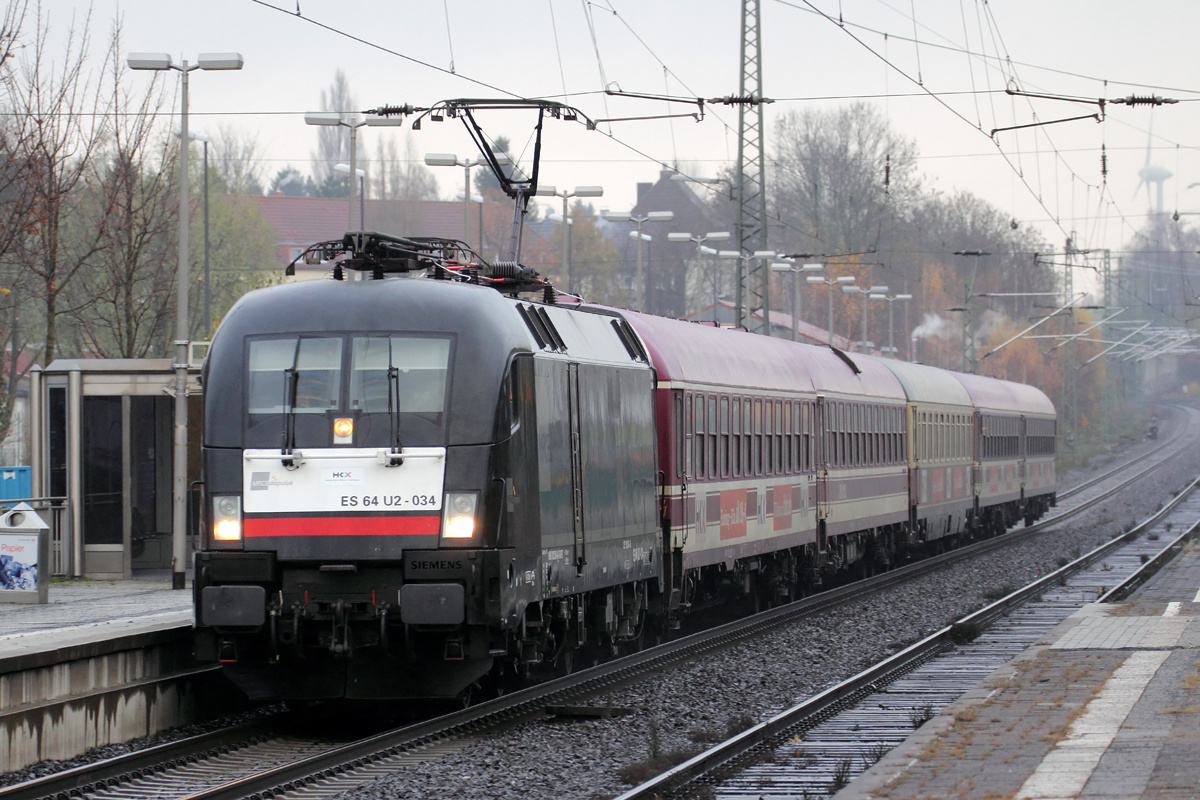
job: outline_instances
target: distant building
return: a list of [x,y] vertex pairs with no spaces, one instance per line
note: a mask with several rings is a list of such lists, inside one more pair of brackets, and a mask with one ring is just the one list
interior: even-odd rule
[[[711,304],[683,317],[685,320],[703,322],[715,320],[721,326],[730,326],[734,325],[735,308],[733,303],[722,298],[715,305]],[[798,319],[796,330],[796,341],[816,345],[828,345],[830,341],[828,329]],[[770,314],[771,334],[773,338],[792,339],[792,318],[789,312],[772,310]],[[845,337],[834,333],[832,341],[834,347],[844,351],[853,350],[853,343]],[[761,314],[755,313],[750,316],[751,329],[757,330],[761,318]]]
[[[285,265],[296,258],[309,246],[318,242],[339,238],[346,232],[348,219],[348,200],[344,198],[293,198],[278,194],[254,198],[274,232],[281,265]],[[459,201],[366,200],[362,203],[363,221],[361,229],[409,236],[438,236],[462,240],[464,224],[463,204]],[[469,233],[472,241],[479,236],[476,228]]]

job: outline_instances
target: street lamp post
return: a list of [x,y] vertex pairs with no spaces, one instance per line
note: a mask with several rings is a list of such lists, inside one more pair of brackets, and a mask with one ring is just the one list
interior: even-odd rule
[[[680,243],[689,241],[695,243],[697,248],[696,257],[698,262],[703,255],[715,255],[717,251],[703,245],[707,241],[728,241],[731,237],[730,232],[723,231],[719,232],[709,232],[703,235],[694,236],[685,232],[672,232],[668,234],[668,241]],[[719,284],[719,274],[713,276],[713,320],[717,323],[717,307]]]
[[[350,160],[348,172],[351,176],[358,174],[356,149],[357,129],[364,126],[398,126],[404,123],[403,117],[383,117],[372,115],[361,117],[357,114],[344,114],[340,112],[305,112],[304,119],[306,124],[316,126],[339,126],[348,128],[350,132]],[[349,182],[348,231],[356,230],[354,218],[356,201],[357,183],[352,176]]]
[[[189,131],[188,136],[190,140],[202,142],[203,146],[204,181],[203,198],[204,244],[203,278],[205,290],[204,311],[204,318],[205,322],[204,335],[209,336],[212,326],[209,257],[209,192],[208,169],[208,145],[211,138],[199,131]],[[175,129],[175,136],[182,136],[182,128]]]
[[188,319],[188,221],[189,199],[188,172],[188,76],[193,69],[216,70],[241,70],[243,63],[242,55],[235,53],[208,53],[199,55],[195,65],[185,60],[175,66],[170,55],[165,53],[132,53],[126,58],[129,68],[135,70],[167,71],[172,69],[180,72],[181,84],[180,171],[180,191],[179,210],[180,224],[177,281],[177,310],[174,369],[176,378],[174,412],[172,549],[172,589],[179,590],[186,588],[187,524],[187,423]]
[[569,234],[571,222],[568,211],[568,199],[575,197],[603,197],[603,186],[578,186],[572,191],[564,190],[560,192],[555,190],[555,187],[545,187],[539,186],[537,194],[541,196],[556,196],[562,198],[563,248],[562,263],[563,267],[564,285],[566,293],[571,295],[572,289]]
[[828,299],[828,343],[831,348],[833,344],[833,287],[839,285],[849,284],[853,283],[855,279],[850,276],[845,276],[827,279],[816,276],[807,276],[806,281],[811,284],[823,284],[829,286]]
[[[355,175],[360,190],[358,195],[359,199],[359,221],[360,225],[364,230],[366,229],[365,218],[365,170],[361,169],[355,169]],[[351,169],[349,165],[342,163],[334,165],[334,170],[340,174],[344,174],[349,175]]]
[[788,272],[792,274],[792,286],[793,290],[792,307],[792,341],[798,341],[797,331],[799,319],[801,315],[801,305],[802,295],[799,290],[799,277],[801,273],[819,271],[823,270],[824,264],[814,263],[799,265],[792,263],[776,263],[771,266],[772,271],[781,272]]
[[901,294],[890,296],[885,293],[874,293],[869,295],[871,299],[880,299],[888,301],[889,317],[889,340],[888,351],[892,358],[896,360],[896,349],[894,346],[894,302],[898,300],[908,300],[912,299],[912,295],[908,294]]
[[873,286],[869,288],[846,285],[841,289],[845,293],[857,293],[861,294],[863,299],[862,314],[861,345],[861,352],[867,352],[868,348],[867,329],[867,301],[872,293],[879,293],[884,294],[888,291],[889,287],[885,286]]
[[633,221],[637,226],[637,231],[630,231],[630,237],[637,241],[637,262],[635,296],[636,310],[644,312],[644,290],[642,241],[652,241],[652,235],[642,233],[642,225],[647,222],[664,222],[673,220],[673,211],[652,211],[640,216],[635,216],[630,212],[606,212],[605,217],[610,221],[618,222],[625,221]]
[[[464,168],[464,218],[463,239],[466,243],[468,239],[470,203],[473,197],[470,190],[470,172],[473,167],[489,164],[488,160],[482,156],[472,159],[459,159],[455,154],[435,153],[429,153],[424,156],[424,163],[429,166],[456,166]],[[498,164],[502,166],[510,164],[512,160],[505,154],[496,152],[495,157]],[[479,251],[483,249],[482,221],[479,230]],[[480,200],[481,210],[482,215],[482,200]]]

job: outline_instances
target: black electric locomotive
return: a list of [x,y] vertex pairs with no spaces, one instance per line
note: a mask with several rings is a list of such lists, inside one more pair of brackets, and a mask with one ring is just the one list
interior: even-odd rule
[[204,368],[204,464],[207,522],[195,572],[197,654],[226,664],[228,673],[252,698],[447,697],[461,695],[501,661],[519,671],[568,655],[585,640],[609,647],[638,635],[660,570],[652,368],[636,337],[620,317],[519,301],[473,281],[414,276],[451,274],[426,257],[453,244],[392,240],[404,253],[399,275],[368,269],[367,280],[311,280],[251,292],[231,309],[214,339]]

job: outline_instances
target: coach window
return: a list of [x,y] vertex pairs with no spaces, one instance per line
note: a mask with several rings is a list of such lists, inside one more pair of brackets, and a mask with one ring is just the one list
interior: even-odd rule
[[754,403],[754,453],[751,453],[751,467],[755,475],[762,475],[762,401],[756,397]]
[[754,399],[747,397],[742,400],[742,475],[754,475]]
[[840,403],[839,408],[841,413],[839,423],[842,433],[842,442],[841,465],[844,467],[849,467],[853,465],[853,445],[852,438],[853,434],[852,409],[852,405],[848,403]]
[[868,440],[868,433],[869,429],[867,409],[867,405],[861,403],[857,405],[857,421],[858,459],[858,466],[864,466],[869,463]]
[[887,437],[890,462],[895,463],[899,462],[899,447],[896,420],[898,409],[888,409],[888,432]]
[[730,424],[729,420],[730,408],[729,398],[723,396],[720,401],[720,430],[721,473],[722,477],[728,477],[730,473]]
[[833,446],[830,461],[834,466],[840,466],[842,462],[842,451],[843,443],[841,431],[841,402],[831,404],[831,415],[828,423],[832,434],[832,442]]
[[741,398],[732,398],[731,439],[732,446],[731,457],[731,468],[733,476],[741,476]]
[[761,470],[763,474],[771,474],[773,461],[773,402],[769,399],[764,402],[763,413],[763,453]]
[[880,457],[880,407],[877,405],[871,405],[871,463],[878,465],[884,460]]
[[783,459],[781,449],[783,422],[781,411],[782,402],[777,400],[771,403],[772,413],[771,415],[773,447],[772,474],[781,474]]
[[785,411],[788,421],[788,473],[794,473],[799,472],[800,410],[800,401],[788,401],[785,406]]
[[844,466],[850,467],[854,466],[854,418],[853,413],[854,405],[847,402],[844,406],[844,417],[843,421],[845,433],[846,447]]
[[847,453],[846,460],[846,466],[852,467],[856,466],[858,462],[857,451],[857,435],[858,423],[856,411],[857,411],[857,404],[847,402],[846,407]]
[[784,416],[784,405],[782,400],[776,400],[774,404],[775,448],[775,474],[784,474],[786,458],[784,447],[786,428],[786,420]]
[[862,404],[856,403],[852,405],[852,440],[854,448],[852,456],[852,464],[857,467],[862,466],[864,462],[863,443],[863,408]]
[[717,414],[717,398],[713,395],[709,395],[707,399],[708,411],[707,415],[708,431],[708,447],[706,457],[708,464],[710,477],[718,477],[717,444],[718,421]]

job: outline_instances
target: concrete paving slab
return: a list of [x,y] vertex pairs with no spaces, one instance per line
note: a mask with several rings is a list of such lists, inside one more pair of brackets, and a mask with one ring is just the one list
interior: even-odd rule
[[1200,550],[1189,547],[1121,605],[1087,605],[1011,663],[1000,669],[835,796],[837,800],[971,798],[1031,800],[1200,797]]

